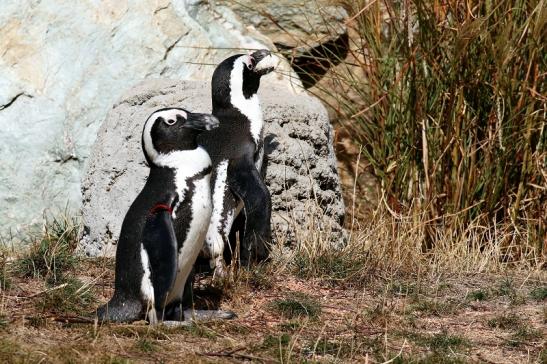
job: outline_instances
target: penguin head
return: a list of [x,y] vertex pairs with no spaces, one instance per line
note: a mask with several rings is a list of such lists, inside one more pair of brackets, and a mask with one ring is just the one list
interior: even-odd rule
[[258,50],[247,56],[246,60],[244,58],[245,67],[250,75],[255,75],[258,77],[260,77],[274,71],[274,70],[279,62],[278,58],[271,54],[270,50]]
[[197,148],[197,143],[196,138],[201,132],[215,128],[219,125],[218,119],[212,115],[208,114],[192,113],[181,108],[164,108],[156,111],[149,116],[144,125],[142,137],[142,143],[143,149],[147,162],[151,165],[161,155],[165,155],[175,151],[184,150],[188,150]]
[[212,84],[212,90],[213,110],[220,108],[228,108],[238,106],[236,101],[242,98],[248,99],[252,98],[257,92],[260,84],[261,77],[272,72],[279,63],[279,58],[274,55],[268,50],[259,50],[247,55],[235,55],[228,58],[219,64],[213,73]]

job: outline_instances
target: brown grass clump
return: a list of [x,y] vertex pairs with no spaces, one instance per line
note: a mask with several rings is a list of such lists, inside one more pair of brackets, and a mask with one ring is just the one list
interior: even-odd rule
[[[11,284],[3,289],[0,300],[0,359],[4,362],[158,362],[248,361],[269,363],[316,362],[427,362],[452,361],[532,362],[541,358],[545,338],[541,328],[545,320],[541,293],[546,281],[541,271],[522,275],[519,267],[499,263],[495,254],[476,271],[466,264],[459,269],[454,263],[467,256],[463,253],[448,264],[448,257],[436,258],[404,241],[415,236],[401,228],[399,233],[389,222],[393,216],[377,214],[387,219],[359,227],[359,233],[353,233],[344,249],[334,250],[315,236],[305,238],[303,229],[299,234],[299,242],[294,251],[282,250],[281,241],[272,250],[272,261],[249,270],[233,269],[230,277],[212,288],[211,278],[203,275],[195,282],[194,305],[202,309],[213,303],[222,308],[234,310],[239,316],[234,321],[206,322],[187,328],[151,327],[142,322],[127,324],[97,324],[83,318],[99,305],[107,301],[113,291],[113,260],[76,258],[73,264],[57,266],[55,284],[51,280],[52,271],[29,275],[16,269],[22,260],[28,260],[35,248],[17,253],[5,252],[3,271],[8,273]],[[49,241],[54,247],[66,234],[62,233]],[[404,246],[411,258],[395,252]],[[49,255],[48,261],[63,261],[62,257]],[[428,266],[430,261],[446,263]],[[310,217],[312,227],[317,217]],[[47,248],[43,251],[65,251]],[[425,266],[411,260],[419,259]],[[67,232],[75,227],[68,224]]]
[[[367,174],[376,180],[377,199],[401,224],[417,226],[415,234],[427,250],[437,243],[450,242],[450,247],[442,245],[437,249],[454,250],[454,240],[459,240],[461,251],[469,247],[463,243],[477,244],[490,255],[495,249],[503,250],[496,254],[506,261],[545,261],[547,192],[545,115],[547,111],[545,81],[547,65],[545,55],[545,2],[541,0],[500,1],[495,4],[489,1],[445,2],[416,0],[404,1],[341,1],[351,16],[347,21],[349,40],[345,52],[327,46],[313,50],[306,62],[294,59],[297,72],[314,81],[313,92],[330,106],[339,121],[338,134],[343,137],[341,148],[357,158],[342,158],[346,169],[355,176],[356,184],[351,189],[370,196],[364,202],[359,194],[351,204],[359,207],[371,200]],[[320,68],[320,72],[311,73],[310,63]],[[487,246],[491,240],[496,242],[494,246]]]

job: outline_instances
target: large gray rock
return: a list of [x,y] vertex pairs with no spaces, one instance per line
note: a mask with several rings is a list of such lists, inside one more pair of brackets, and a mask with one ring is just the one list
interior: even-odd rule
[[[267,166],[266,181],[272,196],[273,212],[272,222],[277,239],[286,240],[289,244],[298,234],[323,233],[325,239],[336,245],[342,244],[341,224],[344,212],[332,143],[332,129],[325,109],[316,98],[303,94],[296,95],[283,86],[272,84],[271,74],[263,79],[259,94],[266,124],[265,133]],[[157,108],[169,106],[180,106],[196,112],[210,112],[211,107],[209,82],[157,80],[149,80],[140,84],[128,92],[113,106],[101,128],[82,185],[85,234],[81,247],[88,255],[112,255],[125,213],[145,182],[148,171],[141,148],[141,134],[144,121]]]
[[[55,214],[64,210],[66,205],[73,214],[80,208],[80,183],[82,172],[99,128],[107,112],[122,93],[141,79],[164,77],[178,79],[209,80],[216,64],[237,49],[256,48],[274,48],[269,40],[251,27],[245,27],[227,7],[204,1],[146,0],[141,1],[119,0],[85,1],[37,0],[2,0],[0,15],[0,159],[0,237],[10,230],[15,233],[34,223],[41,224],[45,210]],[[284,73],[291,73],[289,67],[285,64]]]

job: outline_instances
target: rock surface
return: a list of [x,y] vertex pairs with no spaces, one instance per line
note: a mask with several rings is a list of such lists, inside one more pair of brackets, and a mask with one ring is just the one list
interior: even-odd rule
[[346,10],[341,6],[330,0],[316,0],[312,1],[298,0],[238,0],[231,5],[232,10],[247,24],[251,24],[264,35],[271,39],[282,55],[286,57],[298,75],[303,85],[307,89],[315,85],[325,74],[332,65],[336,65],[347,56],[349,48],[348,30],[344,22],[349,18]]
[[[68,2],[57,0],[3,0],[0,16],[0,168],[0,237],[26,228],[33,223],[40,224],[46,211],[57,214],[67,207],[74,214],[80,207],[80,183],[82,172],[99,128],[107,112],[124,91],[142,79],[163,77],[178,79],[209,80],[216,64],[237,49],[254,48],[274,48],[269,40],[251,27],[244,26],[228,7],[197,0],[145,0],[141,1],[113,0]],[[290,73],[290,68],[285,65],[285,73]]]
[[342,6],[334,5],[332,0],[279,0],[275,1],[267,0],[238,0],[231,5],[231,9],[242,19],[245,24],[251,24],[259,31],[270,39],[274,44],[282,49],[295,49],[299,50],[316,47],[317,45],[332,41],[346,33],[347,29],[344,23],[348,16],[347,12]]
[[[332,129],[325,109],[318,100],[305,94],[294,95],[284,87],[271,82],[273,74],[263,78],[259,94],[266,124],[265,131],[267,167],[266,179],[272,198],[273,210],[272,223],[277,239],[292,241],[296,234],[319,230],[329,235],[330,241],[337,245],[342,243],[341,227],[344,211],[332,142]],[[112,255],[124,216],[129,206],[144,185],[148,171],[141,148],[141,135],[144,122],[151,112],[160,107],[179,106],[197,112],[211,112],[210,87],[208,82],[190,81],[148,80],[138,85],[122,97],[110,111],[99,132],[82,185],[85,236],[80,247],[89,255]]]

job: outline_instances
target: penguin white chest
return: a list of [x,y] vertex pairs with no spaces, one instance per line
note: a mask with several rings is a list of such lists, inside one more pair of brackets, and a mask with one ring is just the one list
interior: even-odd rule
[[[177,274],[173,286],[168,295],[166,304],[182,297],[184,286],[198,254],[201,249],[210,220],[212,211],[212,206],[210,186],[210,173],[204,173],[206,169],[211,167],[211,160],[208,154],[201,146],[191,151],[178,151],[165,156],[161,156],[160,163],[156,160],[157,164],[171,168],[175,171],[174,182],[178,197],[178,201],[173,211],[172,217],[176,220],[178,215],[182,218],[189,218],[188,226],[184,236],[178,241]],[[190,202],[183,202],[193,186]]]
[[212,206],[210,186],[210,173],[202,178],[195,180],[194,185],[193,197],[189,207],[191,210],[191,217],[186,236],[178,252],[177,263],[177,275],[172,289],[167,298],[168,303],[174,300],[182,297],[184,286],[200,251],[210,222],[212,210]]

